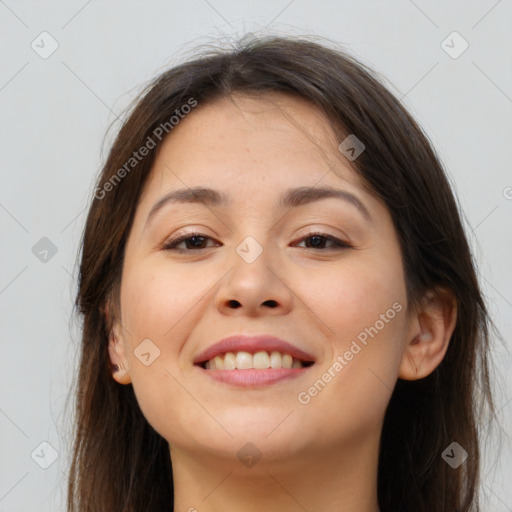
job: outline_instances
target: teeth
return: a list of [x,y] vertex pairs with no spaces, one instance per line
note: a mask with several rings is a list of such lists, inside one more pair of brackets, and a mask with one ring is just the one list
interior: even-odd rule
[[260,351],[253,354],[245,351],[241,351],[236,353],[230,352],[223,355],[218,355],[206,362],[205,369],[220,370],[249,369],[269,369],[267,368],[278,369],[282,368],[289,369],[303,368],[302,361],[295,359],[289,354],[283,354],[274,350],[270,354],[264,351]]
[[231,352],[224,355],[224,364],[223,368],[226,370],[234,370],[236,367],[236,357],[234,353]]
[[[238,352],[236,355],[236,369],[249,369],[253,368],[253,357],[250,353],[246,352]],[[222,366],[217,364],[220,362],[216,359],[216,369],[223,369],[223,359],[222,362]],[[216,357],[220,358],[220,356],[216,356]]]
[[296,360],[293,360],[292,368],[294,369],[295,368],[302,368],[302,364],[300,360],[294,359]]
[[268,369],[270,366],[270,358],[267,352],[258,352],[254,354],[252,358],[252,362],[253,368],[258,369]]
[[282,367],[282,357],[280,353],[275,351],[272,351],[270,357],[270,364],[271,368],[276,369],[278,369]]
[[291,369],[293,365],[293,358],[288,354],[284,354],[282,358],[282,367],[284,368]]
[[224,368],[224,362],[222,357],[221,356],[217,356],[213,359],[213,364],[211,365],[215,368],[222,369]]

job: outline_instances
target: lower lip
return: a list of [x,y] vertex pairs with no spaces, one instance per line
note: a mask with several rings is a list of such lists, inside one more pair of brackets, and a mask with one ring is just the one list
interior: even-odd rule
[[298,377],[304,374],[310,367],[291,369],[249,369],[241,370],[237,369],[233,370],[209,370],[199,367],[202,372],[206,372],[207,376],[216,381],[236,386],[253,388],[267,385]]

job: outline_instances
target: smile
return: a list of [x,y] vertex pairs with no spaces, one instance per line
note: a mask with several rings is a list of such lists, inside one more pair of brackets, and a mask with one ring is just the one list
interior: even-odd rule
[[310,366],[314,362],[303,361],[297,358],[293,358],[290,354],[273,351],[272,352],[260,351],[253,354],[246,351],[240,351],[236,352],[229,352],[215,356],[215,357],[203,363],[203,368],[211,370],[233,370],[237,369],[241,370],[252,369],[264,370],[269,368],[274,369],[292,369],[301,368],[305,366]]
[[244,387],[257,387],[296,377],[303,374],[313,363],[313,361],[305,361],[293,357],[289,354],[276,351],[258,351],[253,354],[246,351],[238,351],[217,355],[213,358],[197,364],[211,378],[217,381]]

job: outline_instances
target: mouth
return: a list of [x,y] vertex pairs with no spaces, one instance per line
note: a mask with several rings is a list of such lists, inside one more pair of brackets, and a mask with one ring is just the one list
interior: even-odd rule
[[294,357],[290,354],[276,351],[258,351],[254,353],[246,351],[240,351],[236,352],[228,352],[217,355],[210,359],[195,364],[206,370],[221,370],[225,371],[244,370],[265,370],[272,369],[276,370],[283,369],[299,369],[309,367],[315,363],[311,360],[305,360]]
[[199,368],[203,375],[212,380],[233,386],[245,388],[259,388],[305,375],[314,363],[313,361],[304,361],[293,357],[289,354],[273,351],[269,353],[262,351],[252,354],[248,352],[243,351],[239,352],[230,352],[216,356],[212,359],[194,365]]
[[258,387],[301,376],[308,372],[309,368],[315,364],[314,357],[295,346],[285,341],[268,335],[254,336],[235,335],[224,339],[208,348],[196,357],[194,364],[205,376],[216,381],[243,387]]

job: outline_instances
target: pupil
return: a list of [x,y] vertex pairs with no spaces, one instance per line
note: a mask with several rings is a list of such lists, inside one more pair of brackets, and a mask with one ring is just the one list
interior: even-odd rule
[[[316,240],[321,246],[322,242],[322,237],[317,235],[313,235],[315,236],[310,237],[310,241]],[[312,245],[316,247],[319,244],[315,244],[313,241]]]
[[[204,241],[203,237],[198,236],[194,236],[189,239],[189,243],[194,247],[200,247],[203,241]],[[194,240],[199,243],[195,243],[193,242]]]

